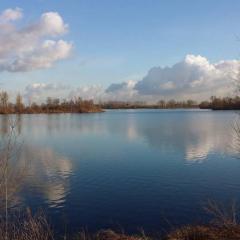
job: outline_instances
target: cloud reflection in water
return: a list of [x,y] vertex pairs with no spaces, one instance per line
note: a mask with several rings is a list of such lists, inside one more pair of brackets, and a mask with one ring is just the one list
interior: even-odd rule
[[29,163],[28,176],[26,184],[29,188],[33,188],[38,190],[43,196],[47,202],[50,207],[62,207],[66,199],[66,197],[69,191],[69,178],[72,174],[73,168],[71,161],[67,158],[58,154],[49,148],[40,148],[33,146],[28,145],[23,148],[21,155],[21,158],[26,159]]

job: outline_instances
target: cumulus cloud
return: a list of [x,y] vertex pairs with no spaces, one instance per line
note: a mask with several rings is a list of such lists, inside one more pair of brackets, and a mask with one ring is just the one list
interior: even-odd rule
[[73,99],[80,96],[82,98],[88,100],[92,99],[96,101],[129,101],[133,100],[137,92],[134,89],[136,82],[131,80],[129,81],[117,84],[112,84],[106,89],[101,86],[97,85],[87,86],[83,86],[72,90],[69,94],[69,99]]
[[139,96],[138,97],[138,92],[134,89],[137,82],[137,81],[130,80],[122,83],[114,83],[109,86],[105,91],[105,94],[104,99],[107,100],[125,101],[138,100]]
[[59,60],[64,59],[68,57],[72,46],[64,41],[62,40],[54,41],[50,40],[46,40],[37,48],[28,55],[19,56],[15,61],[11,63],[7,69],[10,71],[15,72],[22,71],[30,71],[36,69],[44,68],[48,68],[52,66],[53,63]]
[[67,90],[69,90],[69,86],[58,84],[54,84],[38,83],[34,83],[26,86],[24,92],[24,99],[25,99],[27,103],[38,102],[46,101],[44,100],[48,97],[52,97],[55,98],[55,97],[59,98],[59,96],[64,97]]
[[5,22],[14,21],[22,18],[23,14],[22,13],[22,9],[18,8],[12,9],[10,8],[5,10],[1,13],[0,18],[0,22],[4,23]]
[[184,60],[170,67],[155,67],[151,69],[146,76],[135,85],[135,88],[140,95],[149,95],[171,97],[177,97],[182,98],[191,96],[195,96],[195,98],[199,98],[203,94],[206,96],[210,94],[216,94],[220,93],[223,94],[230,93],[232,90],[234,85],[234,81],[237,77],[239,70],[239,61],[234,60],[230,61],[222,61],[217,63],[211,64],[205,57],[192,55],[187,55]]
[[85,86],[74,89],[71,90],[68,96],[69,99],[73,99],[77,97],[81,97],[83,99],[88,100],[92,100],[99,101],[103,98],[105,91],[103,87],[98,85],[93,85],[91,86]]
[[126,91],[133,90],[134,87],[136,83],[136,81],[133,81],[131,80],[126,82],[120,83],[114,83],[109,86],[106,90],[106,93],[115,92],[122,91]]
[[[28,86],[25,91],[31,96],[36,95],[40,100],[40,96],[46,96],[47,93],[54,96],[55,92],[63,91],[69,100],[79,96],[85,99],[92,99],[96,101],[136,101],[155,102],[161,99],[168,100],[172,98],[179,100],[184,100],[191,99],[200,101],[208,99],[211,95],[222,96],[233,95],[236,88],[236,83],[239,77],[240,62],[236,60],[222,61],[215,63],[210,63],[205,57],[192,55],[187,55],[183,60],[170,67],[155,67],[149,70],[146,76],[138,80],[130,80],[118,83],[112,83],[106,88],[96,85],[88,86],[84,86],[77,88],[64,88],[63,86],[53,85],[38,85]],[[41,60],[37,59],[35,64],[41,64]],[[55,54],[49,54],[53,59]],[[52,46],[51,41],[48,45]]]
[[22,9],[17,8],[15,9],[8,9],[2,12],[0,16],[0,71],[19,72],[37,70],[35,69],[47,68],[51,67],[55,62],[69,57],[72,49],[72,44],[61,39],[58,38],[68,31],[68,25],[64,23],[62,17],[56,12],[51,12],[43,13],[38,21],[34,22],[22,27],[18,27],[16,21],[23,17]]

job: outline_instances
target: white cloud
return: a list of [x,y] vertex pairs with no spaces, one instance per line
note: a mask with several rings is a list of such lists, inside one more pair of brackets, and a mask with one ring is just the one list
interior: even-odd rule
[[47,97],[58,98],[61,96],[61,98],[66,97],[66,91],[69,90],[69,86],[59,84],[55,84],[37,83],[32,83],[34,84],[27,85],[24,91],[24,99],[25,99],[27,103],[37,102],[41,102],[45,101]]
[[57,36],[57,35],[66,33],[67,29],[68,29],[68,25],[65,24],[61,16],[56,12],[49,12],[42,14],[40,21],[35,26],[38,31],[43,35],[48,35]]
[[22,18],[23,14],[22,13],[22,9],[18,8],[12,9],[10,8],[5,10],[1,13],[0,18],[0,22],[5,23],[10,21],[14,21]]
[[132,101],[137,100],[139,99],[138,92],[134,89],[137,82],[137,81],[130,80],[122,83],[115,83],[110,85],[105,91],[104,101],[105,100],[124,101]]
[[[61,90],[62,94],[65,98],[72,99],[76,97],[81,97],[84,99],[92,99],[96,101],[138,101],[155,102],[161,99],[168,100],[172,98],[179,100],[184,100],[191,99],[200,101],[209,99],[209,97],[213,95],[220,96],[233,95],[236,88],[236,82],[239,76],[239,72],[240,62],[236,60],[222,61],[215,63],[211,63],[205,58],[201,56],[187,55],[184,60],[177,63],[171,67],[155,67],[151,69],[144,78],[125,81],[120,83],[115,83],[111,84],[106,88],[96,85],[79,87],[74,89],[56,85],[36,85],[39,87],[28,86],[26,89],[26,96],[36,96],[40,100],[42,95],[44,97],[44,101],[47,96],[54,96]],[[67,46],[65,51],[55,51],[56,43],[50,41],[45,43],[46,45],[46,53],[43,55],[53,59],[63,58],[68,51]],[[36,62],[34,57],[30,59],[31,64],[27,62],[23,61],[19,64],[14,65],[17,69],[21,68],[24,69],[25,65],[33,68],[37,66],[39,67],[46,62],[44,57],[39,59],[36,52]]]
[[43,13],[38,21],[19,28],[15,22],[13,23],[9,22],[22,18],[22,10],[18,8],[14,9],[8,9],[4,11],[0,17],[0,71],[7,71],[11,72],[28,71],[44,68],[48,68],[58,61],[69,57],[72,49],[72,43],[70,43],[60,39],[50,39],[53,38],[58,38],[67,32],[68,27],[64,22],[61,16],[56,12],[51,12]]
[[104,96],[104,92],[105,92],[103,87],[98,85],[94,85],[90,86],[85,86],[81,87],[71,90],[68,96],[69,99],[73,99],[77,97],[81,97],[82,99],[89,100],[93,100],[97,101],[102,100],[102,99]]
[[166,97],[185,98],[191,96],[198,99],[208,97],[211,95],[221,93],[221,95],[228,94],[233,90],[234,84],[234,80],[236,79],[239,69],[239,61],[234,60],[230,61],[223,61],[213,64],[209,63],[207,59],[201,56],[187,55],[184,60],[170,67],[153,67],[144,78],[136,84],[135,88],[140,95],[149,95]]
[[46,40],[34,51],[32,51],[30,55],[25,55],[21,56],[13,62],[11,64],[8,68],[9,71],[15,72],[22,71],[20,72],[35,70],[33,69],[47,68],[51,67],[53,63],[59,60],[69,57],[72,46],[73,45],[69,44],[62,40],[55,41],[51,40]]
[[133,90],[134,86],[136,85],[136,81],[129,80],[129,81],[121,83],[114,83],[109,86],[106,90],[106,93],[112,92],[125,91]]

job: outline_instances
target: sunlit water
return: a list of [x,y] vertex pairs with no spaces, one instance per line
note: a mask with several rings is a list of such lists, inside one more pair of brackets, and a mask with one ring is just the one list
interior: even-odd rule
[[27,175],[24,179],[24,187],[18,198],[20,206],[29,206],[35,210],[40,208],[45,210],[50,217],[51,221],[59,231],[75,231],[85,227],[92,231],[106,227],[122,228],[128,231],[138,231],[141,227],[150,232],[163,230],[170,227],[187,223],[195,223],[207,220],[202,207],[207,200],[211,199],[226,202],[232,199],[240,199],[240,159],[237,158],[239,152],[235,148],[237,141],[232,130],[232,124],[237,118],[237,114],[229,111],[167,110],[116,110],[93,114],[71,114],[0,116],[0,128],[2,137],[7,134],[10,122],[15,121],[15,130],[19,135],[18,140],[21,144],[21,149],[18,156],[19,160],[27,160],[29,164]]

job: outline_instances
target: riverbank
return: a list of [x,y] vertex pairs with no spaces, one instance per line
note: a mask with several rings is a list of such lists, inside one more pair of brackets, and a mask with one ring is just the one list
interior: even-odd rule
[[103,108],[98,104],[97,104],[92,100],[83,100],[82,98],[78,97],[70,100],[55,98],[48,97],[45,102],[41,103],[32,102],[27,105],[24,104],[21,94],[17,94],[15,103],[9,102],[9,96],[7,92],[0,92],[0,114],[30,114],[47,113],[45,114],[54,113],[91,113],[102,112]]
[[57,110],[44,110],[34,111],[26,109],[26,110],[19,112],[14,111],[4,112],[0,112],[0,115],[15,114],[27,114],[25,115],[32,114],[65,114],[74,113],[78,114],[87,113],[87,114],[94,113],[101,113],[105,112],[105,110],[100,108],[93,108],[95,109],[83,110],[79,110],[67,111]]
[[163,240],[235,240],[240,239],[240,225],[233,226],[229,228],[225,227],[205,226],[200,225],[198,226],[186,226],[172,231],[172,232],[168,233],[164,236],[160,236],[152,238],[148,236],[143,232],[137,235],[127,235],[123,233],[117,233],[111,230],[100,231],[94,235],[86,237],[87,235],[84,233],[79,233],[75,240],[81,240],[85,239],[90,240],[156,240],[154,239]]
[[[63,240],[61,239],[67,240],[240,240],[240,225],[237,225],[225,227],[220,227],[208,225],[186,226],[177,229],[165,234],[158,234],[155,236],[149,236],[143,231],[137,234],[129,235],[123,232],[117,232],[110,229],[101,230],[93,234],[83,230],[70,237],[66,232],[64,236],[56,236],[47,223],[44,218],[40,218],[36,219],[30,219],[29,221],[25,221],[17,228],[14,227],[9,230],[7,239],[10,240]],[[1,227],[0,231],[0,235],[1,239],[4,239],[6,235],[5,229]]]
[[54,231],[54,230],[45,214],[42,212],[38,212],[34,216],[29,208],[22,212],[8,214],[7,226],[4,218],[0,216],[0,239],[17,240],[85,240],[240,240],[240,225],[238,222],[238,212],[234,201],[227,207],[220,205],[213,201],[208,201],[208,205],[204,208],[206,212],[212,216],[210,223],[203,225],[187,225],[166,231],[156,232],[150,235],[143,230],[144,228],[140,229],[138,233],[134,234],[126,234],[123,229],[120,231],[115,231],[111,229],[101,229],[95,233],[87,232],[86,228],[72,234],[66,232],[62,235]]

